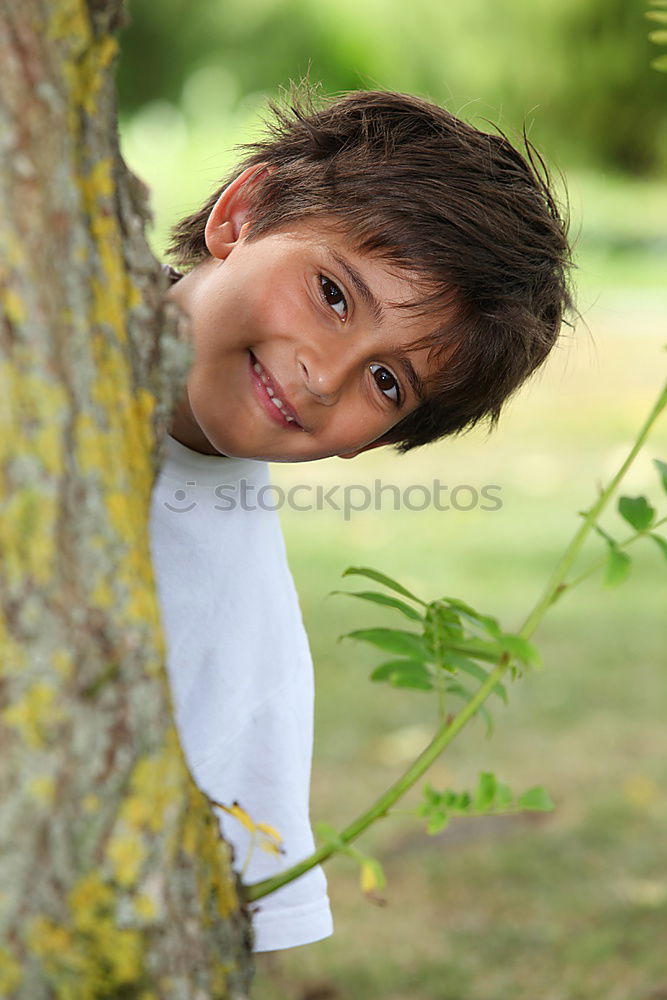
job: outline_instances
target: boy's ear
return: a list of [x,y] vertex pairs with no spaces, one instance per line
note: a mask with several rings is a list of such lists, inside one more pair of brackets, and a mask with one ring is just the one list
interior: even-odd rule
[[346,453],[340,454],[337,457],[345,459],[351,459],[362,453],[390,443],[381,438],[380,438],[354,451]]
[[205,228],[205,242],[210,254],[219,259],[225,259],[242,235],[242,230],[250,220],[251,210],[251,190],[269,168],[265,164],[250,166],[223,190],[209,215]]

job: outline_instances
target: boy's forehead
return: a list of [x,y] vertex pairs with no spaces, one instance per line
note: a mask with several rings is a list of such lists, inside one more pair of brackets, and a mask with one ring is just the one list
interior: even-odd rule
[[364,249],[358,235],[346,229],[340,221],[327,217],[318,217],[291,224],[282,231],[285,236],[319,251],[334,265],[340,268],[351,285],[378,319],[385,308],[399,308],[408,313],[430,313],[432,323],[437,322],[437,309],[428,310],[423,304],[434,296],[434,283],[408,264],[397,261],[390,252],[371,251]]

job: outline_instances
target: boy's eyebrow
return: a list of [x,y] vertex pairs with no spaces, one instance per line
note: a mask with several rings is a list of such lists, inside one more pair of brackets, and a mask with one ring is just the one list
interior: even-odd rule
[[372,291],[359,271],[344,258],[340,256],[333,250],[328,250],[329,256],[343,269],[365,303],[371,311],[377,323],[381,322],[383,314],[383,310],[381,304]]
[[406,377],[409,382],[416,397],[422,403],[426,398],[426,391],[425,382],[416,370],[407,355],[398,355],[398,361],[402,368]]

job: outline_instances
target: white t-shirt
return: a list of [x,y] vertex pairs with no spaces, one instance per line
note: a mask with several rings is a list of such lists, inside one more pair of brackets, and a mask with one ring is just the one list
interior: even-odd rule
[[[200,455],[168,437],[165,463],[153,491],[151,519],[152,556],[168,651],[168,668],[178,732],[195,781],[209,797],[230,807],[236,800],[255,822],[269,824],[282,834],[284,853],[280,858],[255,847],[242,876],[246,884],[271,876],[307,856],[313,849],[308,806],[312,748],[313,692],[312,663],[277,513],[269,509],[273,504],[267,463]],[[323,871],[319,867],[258,902],[254,920],[256,951],[270,951],[316,941],[331,934],[332,924]],[[251,834],[235,818],[219,813],[223,835],[234,846],[237,869],[242,870]]]

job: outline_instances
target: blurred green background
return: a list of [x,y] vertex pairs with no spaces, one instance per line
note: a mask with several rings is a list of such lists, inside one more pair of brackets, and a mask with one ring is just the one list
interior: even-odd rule
[[[396,576],[424,597],[459,596],[517,628],[598,487],[617,466],[664,378],[667,305],[667,77],[648,68],[658,49],[648,41],[643,3],[624,0],[496,0],[321,2],[314,0],[133,0],[120,69],[121,126],[126,159],[152,189],[155,223],[151,238],[160,257],[169,226],[203,200],[235,161],[234,146],[256,134],[266,99],[306,73],[328,93],[356,87],[408,90],[432,98],[475,124],[493,120],[511,135],[526,131],[567,179],[576,247],[579,325],[564,337],[545,370],[510,406],[493,436],[480,431],[401,457],[383,450],[355,460],[275,467],[275,483],[396,484],[498,485],[503,502],[500,510],[359,511],[346,521],[337,511],[283,512],[287,543],[317,666],[317,699],[313,818],[344,825],[399,773],[428,740],[435,713],[428,696],[369,684],[374,655],[336,636],[361,625],[390,623],[390,618],[342,597],[329,597],[346,565],[371,565]],[[360,845],[382,858],[389,880],[382,909],[362,897],[354,864],[344,858],[328,866],[337,933],[327,941],[263,960],[254,995],[268,1000],[667,1000],[667,804],[665,563],[656,547],[637,546],[630,581],[610,591],[595,577],[558,604],[537,635],[546,669],[512,685],[509,708],[496,707],[493,738],[476,722],[438,765],[432,779],[437,786],[470,787],[481,769],[492,769],[517,792],[544,782],[558,805],[548,817],[460,821],[435,838],[404,814],[385,820]],[[645,492],[667,513],[650,459],[667,456],[664,421],[629,477],[625,493]],[[604,523],[618,537],[625,534],[613,512]],[[583,561],[601,553],[593,540]]]

